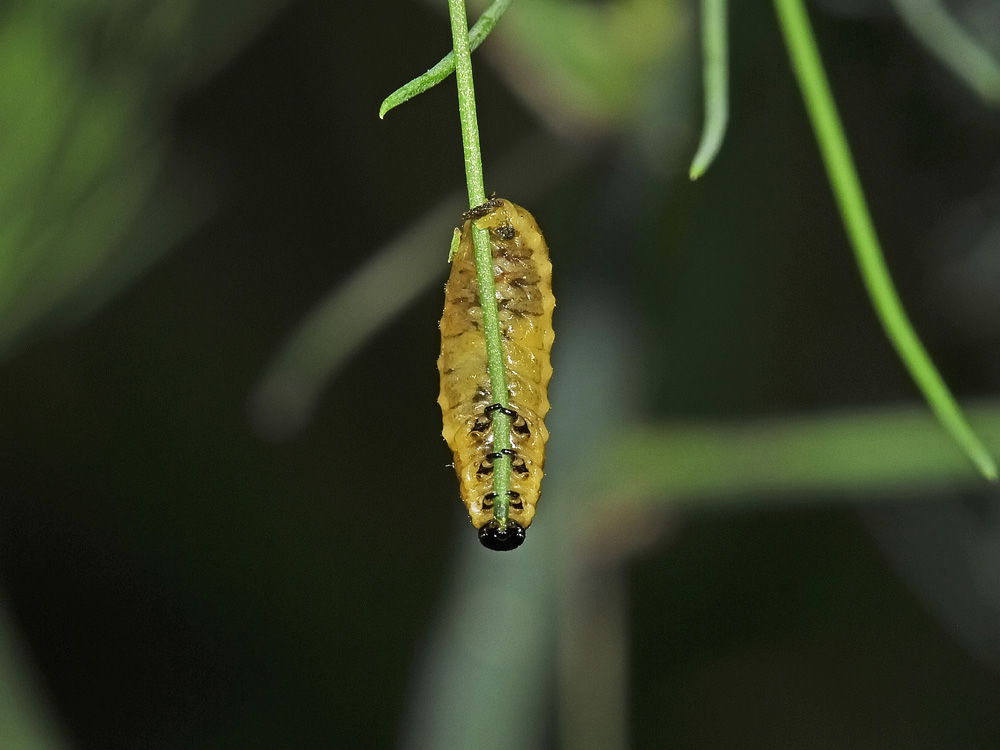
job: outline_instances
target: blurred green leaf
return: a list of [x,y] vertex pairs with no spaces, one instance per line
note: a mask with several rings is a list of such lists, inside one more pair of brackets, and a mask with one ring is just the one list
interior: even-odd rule
[[994,107],[1000,105],[1000,62],[968,31],[956,20],[945,5],[937,0],[892,0],[892,4],[911,31],[938,60],[975,92],[985,103]]
[[[448,231],[462,222],[461,214],[468,204],[465,198],[455,195],[444,199],[416,224],[403,231],[400,236],[375,251],[355,274],[331,291],[287,339],[253,390],[250,408],[256,431],[273,439],[286,439],[296,434],[310,421],[320,397],[335,375],[369,338],[390,322],[437,278],[443,280],[448,273],[449,247],[456,236]],[[518,145],[491,168],[491,184],[517,186],[510,193],[529,203],[566,177],[577,164],[580,157],[546,136],[535,136]],[[530,180],[523,179],[534,167],[537,171]]]
[[689,86],[684,67],[690,64],[689,53],[693,46],[694,21],[688,4],[659,0],[628,0],[612,3],[572,3],[543,0],[518,0],[493,32],[491,44],[483,49],[514,87],[556,131],[593,136],[626,135],[639,145],[650,168],[661,168],[672,155],[677,132],[690,130],[690,111],[678,90]]
[[[208,73],[255,31],[277,3],[255,0],[236,11],[218,6],[208,9],[193,0],[132,2],[98,0],[74,3],[22,2],[7,7],[0,18],[0,187],[0,355],[42,325],[71,320],[95,308],[168,249],[208,210],[207,204],[173,199],[174,193],[192,188],[165,169],[164,155],[169,142],[166,116],[173,98],[187,85]],[[240,29],[238,34],[218,35],[223,26]]]
[[33,676],[22,655],[22,645],[11,624],[6,607],[0,604],[0,747],[21,750],[56,750],[67,746],[65,741],[32,681]]
[[[703,502],[711,499],[754,504],[809,502],[813,498],[857,490],[893,494],[922,491],[928,498],[933,487],[958,482],[975,482],[977,476],[965,457],[926,410],[915,406],[801,416],[744,423],[631,426],[610,442],[608,461],[622,470],[604,490],[609,495],[671,505]],[[969,409],[971,419],[991,446],[1000,446],[1000,407],[992,403]],[[872,501],[878,501],[880,494],[871,494]]]

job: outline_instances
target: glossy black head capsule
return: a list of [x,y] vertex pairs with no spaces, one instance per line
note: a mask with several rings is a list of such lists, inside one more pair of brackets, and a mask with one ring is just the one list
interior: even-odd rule
[[479,531],[479,540],[487,549],[498,551],[509,551],[515,549],[521,545],[525,538],[525,530],[518,523],[508,520],[506,530],[501,530],[499,522],[494,519],[486,523]]

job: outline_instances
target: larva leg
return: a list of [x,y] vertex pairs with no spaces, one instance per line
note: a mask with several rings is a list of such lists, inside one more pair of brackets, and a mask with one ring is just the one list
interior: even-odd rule
[[[499,411],[510,418],[512,431],[518,434],[526,436],[530,436],[530,429],[526,420],[519,415],[517,411],[504,407],[498,403],[494,403],[484,409],[484,418],[491,418],[492,412]],[[487,425],[480,428],[480,421],[473,426],[473,431],[483,431]]]
[[494,411],[502,411],[512,418],[512,420],[516,417],[516,413],[509,409],[507,409],[497,402],[484,409],[483,413],[481,418],[477,419],[470,431],[471,432],[484,432],[490,427],[492,420],[492,415]]
[[[519,509],[523,509],[523,504],[520,498],[520,493],[509,489],[506,494],[511,498],[511,505]],[[490,509],[493,505],[493,501],[497,498],[497,493],[493,492],[490,492],[484,495],[483,504],[484,509]]]
[[517,414],[516,418],[512,418],[511,428],[513,432],[521,435],[528,436],[530,435],[530,429],[525,419]]
[[504,411],[508,416],[512,418],[516,417],[516,413],[511,410],[507,409],[498,403],[494,403],[484,409],[481,419],[477,419],[470,431],[473,432],[484,432],[489,428],[492,421],[492,415],[494,411]]
[[477,472],[478,477],[491,474],[493,470],[495,460],[504,455],[511,457],[511,467],[513,471],[523,475],[529,473],[524,459],[520,458],[515,450],[511,449],[503,449],[499,452],[487,453]]
[[491,404],[484,409],[483,410],[483,414],[491,414],[496,411],[506,414],[512,422],[520,418],[517,412],[512,409],[509,409],[502,404]]
[[528,470],[524,459],[519,456],[516,450],[512,449],[503,449],[498,453],[487,454],[486,458],[494,461],[502,455],[508,455],[511,459],[511,469],[520,474],[527,474]]
[[529,471],[523,458],[521,458],[516,456],[512,457],[511,470],[523,476],[527,475]]

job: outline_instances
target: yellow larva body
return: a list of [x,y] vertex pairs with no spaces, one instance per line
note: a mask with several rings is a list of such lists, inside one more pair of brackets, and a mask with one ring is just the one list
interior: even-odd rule
[[524,209],[502,199],[493,199],[474,213],[481,217],[465,222],[446,289],[444,310],[441,322],[442,350],[438,362],[441,379],[439,402],[443,415],[443,435],[453,453],[462,497],[477,530],[493,519],[493,480],[491,455],[494,451],[491,406],[500,402],[491,392],[472,238],[472,223],[489,231],[499,320],[506,371],[509,410],[513,411],[511,435],[512,458],[510,519],[525,530],[532,521],[539,495],[548,433],[543,420],[550,408],[546,390],[552,373],[550,352],[553,340],[552,317],[554,305],[548,249],[534,218]]

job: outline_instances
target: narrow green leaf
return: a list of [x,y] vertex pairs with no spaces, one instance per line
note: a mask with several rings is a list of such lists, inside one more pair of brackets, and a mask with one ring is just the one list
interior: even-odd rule
[[[382,120],[387,112],[441,82],[455,71],[455,59],[454,52],[449,52],[440,62],[423,74],[396,90],[384,100],[380,108],[379,116]],[[470,52],[474,50],[484,41],[500,18],[506,11],[513,0],[494,0],[468,33],[468,41]]]
[[461,230],[456,227],[453,231],[452,240],[449,249],[448,262],[451,263],[459,246],[461,237]]
[[327,385],[375,333],[397,317],[405,307],[436,282],[440,283],[446,271],[443,263],[441,239],[462,209],[463,202],[456,194],[430,210],[418,221],[371,255],[360,267],[319,302],[282,345],[253,389],[250,404],[251,419],[258,433],[272,440],[283,440],[294,436],[310,422]]
[[701,140],[690,169],[690,179],[695,180],[705,172],[716,156],[721,146],[728,120],[728,51],[727,6],[726,0],[701,0],[701,19],[703,66],[704,122]]
[[888,271],[822,64],[802,0],[774,0],[776,9],[792,62],[818,142],[832,188],[867,289],[884,329],[934,413],[982,474],[991,481],[997,480],[997,467],[992,457],[970,426],[915,332],[904,310]]
[[[790,504],[828,503],[832,495],[848,494],[851,503],[876,503],[903,496],[910,500],[940,498],[939,487],[977,480],[976,470],[925,407],[896,405],[874,409],[822,412],[747,421],[698,422],[627,425],[605,440],[603,459],[617,471],[594,480],[594,489],[620,501],[654,505],[698,505],[718,503],[747,507]],[[991,445],[1000,443],[1000,401],[975,404],[969,411]]]
[[891,0],[896,10],[914,35],[954,74],[968,85],[982,100],[993,106],[1000,105],[1000,64],[991,53],[965,30],[939,0]]

